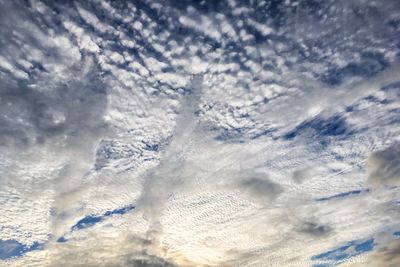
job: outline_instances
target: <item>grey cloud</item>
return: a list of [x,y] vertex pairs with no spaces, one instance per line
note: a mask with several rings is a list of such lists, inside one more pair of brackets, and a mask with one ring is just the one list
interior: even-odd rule
[[241,186],[245,192],[249,194],[250,196],[262,201],[270,201],[275,199],[285,190],[280,184],[276,183],[271,180],[265,175],[255,174],[256,175],[245,179],[241,181]]
[[296,183],[300,184],[311,175],[312,175],[312,169],[310,168],[301,168],[303,169],[299,169],[293,172],[292,177],[292,178]]
[[124,263],[124,266],[139,267],[156,267],[173,266],[166,263],[155,263],[153,260],[152,262],[141,260],[133,260]]
[[150,255],[144,252],[142,252],[142,254],[135,255],[135,253],[132,253],[132,255],[125,255],[125,257],[120,260],[117,260],[117,262],[109,263],[104,264],[105,267],[115,267],[119,266],[136,267],[171,267],[178,266],[162,258],[158,257],[154,255]]
[[[37,86],[31,86],[23,82],[13,82],[9,80],[1,80],[0,85],[0,113],[4,115],[0,117],[0,147],[7,147],[7,152],[17,157],[22,151],[29,156],[19,161],[22,166],[26,159],[29,164],[34,163],[40,164],[44,159],[34,156],[38,149],[50,149],[61,159],[65,160],[59,168],[54,170],[53,174],[43,187],[52,187],[56,193],[56,198],[52,205],[60,214],[71,207],[68,199],[76,202],[70,196],[79,196],[82,192],[82,178],[88,170],[92,167],[95,148],[101,137],[107,133],[108,127],[103,119],[107,106],[107,95],[102,78],[95,66],[92,66],[92,70],[85,75],[78,75],[67,82],[59,82],[51,77],[40,77]],[[10,177],[15,171],[11,165],[7,172]],[[24,177],[18,177],[15,179],[24,179]]]
[[133,236],[129,234],[111,239],[107,238],[103,239],[99,236],[92,236],[84,242],[89,242],[91,246],[77,246],[66,243],[63,244],[65,245],[53,247],[51,251],[53,254],[50,266],[81,266],[92,267],[96,266],[109,267],[125,266],[130,267],[175,267],[179,266],[153,251],[153,244],[151,240],[137,236]]
[[119,266],[145,267],[149,266],[160,267],[169,267],[178,266],[164,258],[154,254],[151,251],[155,245],[151,239],[134,236],[130,236],[126,240],[125,246],[133,248],[131,251],[121,257],[117,257],[117,262],[113,262],[104,265],[108,267]]
[[[31,195],[47,190],[51,190],[55,193],[52,203],[52,222],[48,222],[56,235],[64,214],[69,214],[87,189],[82,178],[92,169],[96,145],[101,138],[109,132],[109,127],[103,118],[107,110],[108,100],[106,76],[99,66],[95,57],[81,52],[67,33],[54,23],[55,16],[48,16],[49,20],[43,21],[45,18],[29,7],[28,3],[11,3],[2,1],[0,5],[1,12],[7,10],[0,20],[2,39],[0,49],[0,56],[13,66],[8,70],[0,69],[0,147],[5,150],[8,157],[18,159],[18,164],[7,165],[0,170],[8,175],[0,178],[0,182],[6,184],[12,181],[16,183],[33,175],[38,186],[16,188],[19,192],[28,191]],[[47,174],[38,175],[30,169],[22,175],[18,173],[18,169],[28,169],[23,166],[47,164]],[[23,79],[14,73],[26,71],[27,79]],[[54,167],[44,162],[54,156]],[[42,27],[45,22],[49,28]]]
[[[84,136],[97,134],[103,129],[105,125],[102,119],[107,105],[106,87],[103,76],[92,57],[82,54],[65,32],[54,33],[41,24],[43,17],[30,8],[29,3],[0,1],[1,16],[0,20],[1,32],[7,38],[2,38],[0,52],[1,60],[9,61],[5,64],[12,65],[8,70],[0,69],[0,133],[0,145],[24,145],[44,142],[50,138],[67,136],[69,142],[82,144],[77,141]],[[29,78],[23,79],[15,73],[23,73]],[[55,27],[54,21],[45,21],[51,26]]]
[[368,157],[369,173],[368,182],[376,186],[382,186],[386,185],[391,186],[396,186],[400,185],[400,147],[397,145],[393,145],[383,150],[377,151],[371,154],[369,158]]
[[124,260],[121,266],[120,264],[116,265],[112,264],[107,266],[111,267],[116,266],[138,267],[168,267],[177,266],[168,262],[163,259],[153,256],[151,257],[147,259],[134,259],[136,258],[126,260],[125,262]]
[[4,115],[0,119],[0,133],[1,137],[0,141],[0,145],[39,143],[43,142],[52,137],[64,135],[68,136],[69,140],[76,140],[86,134],[92,135],[99,132],[106,127],[102,119],[106,107],[107,97],[101,80],[96,73],[93,73],[81,80],[76,80],[66,84],[59,84],[54,88],[43,90],[40,88],[32,88],[25,84],[14,85],[10,83],[6,83],[2,82],[0,94],[0,113]]
[[320,224],[316,222],[312,221],[306,221],[302,223],[302,224],[299,228],[299,232],[305,233],[316,237],[320,237],[325,236],[330,233],[332,232],[332,228],[328,225]]
[[372,266],[387,266],[389,267],[394,266],[392,267],[398,266],[398,265],[400,261],[400,241],[398,240],[394,240],[384,245],[382,245],[378,248],[377,252],[373,254],[371,264],[376,264]]

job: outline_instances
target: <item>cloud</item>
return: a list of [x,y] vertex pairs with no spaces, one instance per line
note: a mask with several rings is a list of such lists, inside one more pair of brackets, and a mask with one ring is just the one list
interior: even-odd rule
[[294,171],[292,175],[292,179],[297,183],[300,184],[305,180],[311,176],[314,175],[314,170],[310,167],[306,167]]
[[245,192],[250,196],[255,198],[261,201],[271,201],[275,199],[284,191],[283,187],[279,184],[272,181],[265,175],[259,174],[255,174],[247,178],[247,177],[242,180],[240,184]]
[[319,223],[312,221],[305,221],[307,222],[303,222],[301,226],[299,227],[299,231],[316,237],[321,237],[326,235],[332,232],[332,228],[328,225],[319,224]]
[[[355,236],[368,236],[378,228],[398,220],[397,196],[399,191],[395,188],[364,194],[366,176],[363,162],[371,151],[385,147],[398,137],[398,97],[380,88],[398,79],[399,68],[396,62],[398,30],[396,0],[384,4],[340,1],[319,3],[283,1],[249,2],[234,1],[177,3],[170,1],[160,4],[113,2],[67,4],[32,1],[23,4],[0,0],[0,144],[3,149],[0,158],[0,200],[4,215],[0,217],[0,238],[29,245],[36,241],[47,244],[43,250],[30,251],[20,258],[6,262],[18,266],[38,265],[133,266],[236,266],[311,264],[311,256],[339,246]],[[118,211],[130,203],[135,203],[138,209],[122,216],[108,216],[106,211]],[[375,166],[394,168],[388,156],[375,156]],[[69,231],[74,225],[82,230],[69,232],[68,242],[58,244],[55,239]],[[395,183],[390,171],[384,184]],[[293,138],[283,138],[294,129]],[[321,138],[329,143],[321,147]]]
[[42,143],[54,137],[65,135],[69,137],[68,141],[72,144],[85,135],[89,134],[94,134],[106,128],[106,126],[102,119],[107,103],[104,87],[94,73],[80,80],[71,81],[68,87],[61,84],[57,85],[51,90],[47,88],[48,91],[42,91],[35,88],[31,88],[26,84],[16,87],[9,83],[2,82],[3,89],[0,94],[1,98],[2,113],[3,113],[0,131],[3,137],[1,145],[5,146],[9,145]]
[[374,152],[369,156],[368,161],[369,171],[368,182],[375,186],[396,186],[400,185],[400,147],[397,145],[393,145],[386,148],[386,149]]
[[148,266],[163,267],[174,267],[178,266],[171,261],[155,254],[154,253],[154,247],[151,240],[127,233],[119,235],[114,238],[92,234],[86,237],[88,238],[79,242],[87,245],[82,247],[71,240],[61,245],[56,244],[49,247],[51,255],[50,259],[49,266],[77,266],[82,265],[90,267],[94,266],[111,267],[123,266],[142,267]]
[[371,254],[372,255],[368,257],[366,261],[369,266],[373,266],[378,267],[383,266],[392,267],[396,267],[400,261],[400,240],[396,239],[398,240],[393,240],[385,244],[378,246],[377,250]]
[[169,196],[184,183],[187,178],[182,170],[185,168],[186,162],[185,158],[190,150],[191,138],[196,126],[196,121],[195,112],[197,108],[200,93],[203,85],[201,76],[193,76],[190,87],[190,92],[182,99],[180,113],[177,117],[173,137],[166,149],[162,158],[158,166],[146,173],[142,191],[137,203],[138,209],[143,212],[145,219],[149,220],[150,225],[146,235],[157,243],[162,231],[161,219],[162,211],[165,206]]

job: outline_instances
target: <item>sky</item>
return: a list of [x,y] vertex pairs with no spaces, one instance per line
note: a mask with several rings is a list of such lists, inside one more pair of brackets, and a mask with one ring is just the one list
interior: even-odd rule
[[105,266],[159,267],[274,266],[400,266],[400,3],[396,0],[266,0],[189,1],[185,0],[141,1],[122,1],[98,0],[78,1],[0,0],[0,233],[0,266]]

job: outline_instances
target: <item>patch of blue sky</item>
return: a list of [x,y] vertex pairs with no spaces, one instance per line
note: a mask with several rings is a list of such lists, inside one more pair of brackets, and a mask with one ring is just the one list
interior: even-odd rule
[[373,250],[375,246],[374,240],[375,239],[371,238],[366,240],[354,240],[349,242],[345,245],[311,257],[311,260],[319,262],[312,267],[332,266],[336,266],[353,257]]
[[325,264],[313,264],[312,267],[330,267],[333,265]]
[[283,136],[283,140],[291,140],[299,136],[302,136],[313,142],[316,141],[323,146],[327,146],[332,138],[340,139],[344,139],[353,134],[352,128],[349,128],[345,118],[339,115],[335,115],[329,118],[316,117],[310,120],[304,121],[298,125],[292,130],[284,135]]
[[323,76],[321,80],[325,83],[332,86],[336,86],[342,83],[346,78],[357,77],[369,77],[381,72],[389,66],[389,64],[386,60],[384,54],[377,52],[365,52],[360,54],[360,59],[356,62],[352,62],[345,66],[341,68],[333,68],[327,71]]
[[146,144],[145,146],[145,150],[154,151],[158,151],[159,149],[159,145],[157,144]]
[[346,197],[352,195],[358,195],[363,193],[367,193],[370,192],[370,189],[361,189],[359,190],[354,190],[337,194],[331,196],[325,197],[323,197],[315,199],[317,201],[325,201],[340,198]]
[[43,249],[44,244],[43,243],[35,242],[33,244],[29,246],[21,243],[13,239],[3,240],[0,239],[0,259],[4,260],[16,257],[19,257],[30,251],[39,250]]
[[68,241],[69,240],[65,237],[63,236],[57,239],[58,244],[59,243],[64,243]]
[[[80,220],[74,225],[71,228],[71,232],[74,231],[88,228],[93,226],[96,224],[101,222],[105,220],[109,217],[111,217],[115,215],[122,215],[134,209],[136,207],[135,206],[131,204],[121,208],[109,211],[107,211],[103,214],[99,215],[90,215],[86,216]],[[62,236],[57,239],[58,244],[59,243],[64,243],[68,241],[67,237],[66,236]]]
[[100,222],[101,222],[107,218],[112,216],[115,215],[122,215],[134,209],[136,207],[133,205],[129,205],[124,207],[110,211],[108,211],[101,215],[89,215],[78,221],[75,225],[71,227],[71,231],[73,231],[87,228],[92,226]]

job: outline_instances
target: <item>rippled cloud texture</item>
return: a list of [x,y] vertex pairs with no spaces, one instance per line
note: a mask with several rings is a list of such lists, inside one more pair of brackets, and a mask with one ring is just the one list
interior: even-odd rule
[[371,1],[356,0],[218,1],[78,1],[0,0],[0,198],[2,210],[0,217],[0,266],[11,266],[306,266],[398,266],[400,261],[400,3],[395,0]]

